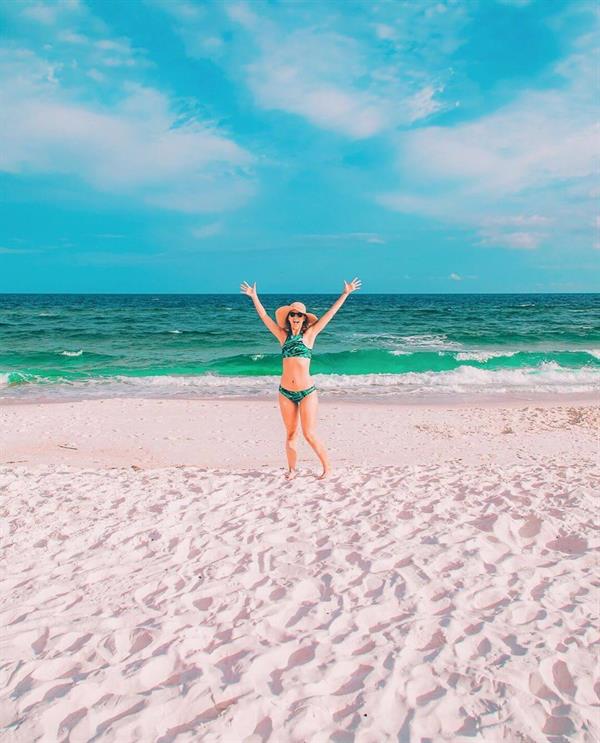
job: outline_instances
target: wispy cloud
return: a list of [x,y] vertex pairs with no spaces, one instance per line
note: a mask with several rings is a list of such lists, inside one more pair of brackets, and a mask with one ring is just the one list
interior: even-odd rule
[[160,264],[165,261],[169,261],[172,257],[171,253],[164,251],[154,253],[125,251],[118,252],[104,251],[79,251],[71,256],[70,260],[80,265],[88,265],[101,267],[120,266],[140,266]]
[[[441,0],[435,6],[416,2],[403,5],[401,14],[391,5],[357,4],[355,17],[330,12],[325,5],[311,4],[310,18],[300,5],[235,2],[211,7],[211,13],[190,17],[187,1],[147,0],[170,13],[190,55],[200,57],[210,56],[239,75],[240,66],[257,106],[266,109],[283,111],[302,118],[314,125],[352,139],[363,139],[425,119],[435,113],[455,105],[455,100],[443,100],[444,82],[452,74],[442,56],[460,44],[459,32],[469,17],[464,4]],[[436,45],[431,44],[431,35],[436,37]]]
[[218,211],[238,206],[253,193],[252,155],[212,122],[192,118],[182,123],[173,100],[160,90],[125,81],[115,92],[117,101],[110,106],[78,100],[77,86],[69,86],[63,79],[61,67],[28,50],[0,47],[0,76],[4,82],[0,97],[0,107],[5,111],[0,121],[0,136],[4,145],[0,154],[0,169],[12,173],[51,173],[73,175],[96,189],[127,195],[141,202],[172,210],[192,213]]
[[25,19],[49,26],[55,25],[60,21],[67,17],[79,14],[82,10],[82,4],[77,0],[55,0],[52,3],[23,0],[19,3],[14,3],[14,12],[19,14]]
[[[146,50],[132,46],[130,39],[126,37],[107,37],[102,26],[100,35],[82,32],[69,27],[56,31],[53,44],[45,49],[46,53],[53,53],[63,59],[73,67],[81,66],[88,71],[92,67],[122,68],[143,67],[151,66]],[[76,60],[76,66],[72,63]]]
[[444,222],[469,226],[479,233],[483,243],[518,249],[536,249],[545,239],[556,240],[582,223],[589,224],[594,204],[591,192],[598,173],[600,125],[597,120],[598,77],[594,59],[596,42],[586,34],[580,40],[577,51],[555,66],[555,75],[562,83],[553,89],[528,90],[500,109],[474,121],[461,123],[452,127],[430,126],[403,133],[397,137],[398,167],[401,179],[407,171],[413,175],[410,186],[378,195],[378,202],[393,210],[433,217]]
[[222,230],[222,224],[218,222],[203,225],[192,229],[191,232],[194,238],[202,240],[219,234]]
[[480,244],[498,247],[503,247],[512,249],[531,250],[538,248],[546,236],[539,233],[520,231],[505,232],[490,230],[481,230],[479,234],[481,238]]
[[304,117],[317,126],[336,131],[353,138],[362,138],[371,136],[389,125],[386,105],[368,90],[360,90],[352,84],[352,78],[364,72],[356,42],[333,33],[323,34],[302,30],[288,34],[285,43],[281,43],[278,30],[267,34],[263,30],[259,32],[261,51],[260,59],[246,67],[248,83],[258,104],[264,108],[282,110]]
[[[260,52],[257,60],[247,67],[247,80],[257,102],[264,108],[277,109],[302,116],[315,125],[358,139],[369,137],[401,125],[412,124],[455,104],[437,96],[445,90],[441,76],[447,77],[449,73],[421,57],[418,72],[412,76],[410,71],[419,56],[413,54],[418,42],[417,38],[427,26],[427,36],[437,24],[435,15],[407,5],[403,7],[403,14],[391,13],[387,36],[381,44],[381,24],[374,35],[346,34],[330,27],[325,18],[319,18],[321,26],[301,27],[291,30],[265,17],[248,22],[248,6],[237,6],[245,9],[241,23],[252,34]],[[466,14],[452,12],[444,2],[437,6],[445,11],[444,23],[450,28],[463,24]],[[404,21],[414,21],[412,45],[406,42]]]
[[364,232],[352,232],[348,233],[320,234],[306,234],[298,236],[303,239],[323,241],[327,242],[334,241],[354,241],[363,242],[371,244],[384,244],[387,242],[383,237],[376,233]]
[[206,9],[191,0],[145,0],[145,3],[151,8],[158,8],[163,10],[182,23],[192,23],[202,21],[206,21],[207,17]]
[[[105,4],[83,0],[0,0],[3,40],[0,45],[0,170],[12,201],[36,205],[39,214],[57,208],[56,233],[22,221],[22,209],[5,209],[4,265],[15,266],[17,249],[33,246],[50,257],[86,253],[82,261],[119,265],[150,263],[160,275],[167,253],[183,264],[208,253],[273,251],[285,241],[323,255],[349,254],[368,265],[369,257],[384,252],[398,277],[410,274],[420,289],[464,290],[477,272],[485,289],[485,268],[503,261],[511,278],[553,261],[574,272],[597,258],[589,246],[599,245],[597,163],[597,8],[593,0],[551,3],[534,0],[353,0],[346,2],[243,0],[141,0]],[[222,213],[245,206],[237,218]],[[530,38],[531,49],[518,46]]]
[[511,226],[536,227],[544,227],[554,222],[553,218],[536,214],[528,215],[522,213],[517,215],[499,215],[487,218],[484,223],[491,226],[504,226],[506,225]]
[[16,255],[23,254],[36,253],[40,251],[33,249],[25,249],[6,247],[0,246],[0,254],[5,255],[15,254]]
[[503,215],[490,217],[482,219],[482,225],[478,232],[480,245],[522,250],[535,250],[549,237],[548,227],[556,220],[552,218],[535,214],[531,215],[518,214],[520,215]]

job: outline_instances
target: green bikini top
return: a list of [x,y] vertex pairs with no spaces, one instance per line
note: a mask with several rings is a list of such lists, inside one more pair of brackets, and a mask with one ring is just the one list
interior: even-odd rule
[[312,358],[312,349],[309,348],[303,343],[301,334],[292,335],[288,334],[288,336],[282,347],[282,358],[293,357],[303,357]]

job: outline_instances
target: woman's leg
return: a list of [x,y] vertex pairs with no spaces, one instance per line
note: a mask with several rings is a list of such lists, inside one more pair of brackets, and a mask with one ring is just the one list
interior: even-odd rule
[[291,480],[295,475],[296,471],[297,451],[297,435],[299,415],[298,414],[298,405],[287,398],[279,392],[278,396],[280,409],[286,431],[286,453],[288,465],[288,472],[286,477]]
[[323,444],[316,436],[316,427],[318,404],[318,392],[315,390],[306,396],[299,405],[302,430],[306,440],[316,453],[323,467],[323,471],[318,479],[324,479],[328,474],[330,467],[327,453]]

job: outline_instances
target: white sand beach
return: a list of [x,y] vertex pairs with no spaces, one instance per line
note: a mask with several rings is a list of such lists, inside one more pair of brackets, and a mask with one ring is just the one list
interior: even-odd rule
[[298,477],[289,483],[284,478],[283,430],[276,401],[101,400],[0,406],[1,603],[0,610],[0,730],[5,741],[153,741],[379,743],[383,741],[600,741],[598,519],[600,406],[590,401],[422,406],[321,402],[319,431],[330,452],[333,470],[329,480],[317,481],[318,461],[300,436]]

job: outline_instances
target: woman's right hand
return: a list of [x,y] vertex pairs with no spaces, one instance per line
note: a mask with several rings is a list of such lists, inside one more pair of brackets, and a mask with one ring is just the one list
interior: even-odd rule
[[256,297],[256,281],[251,287],[245,280],[240,286],[242,292],[249,296],[253,298]]

